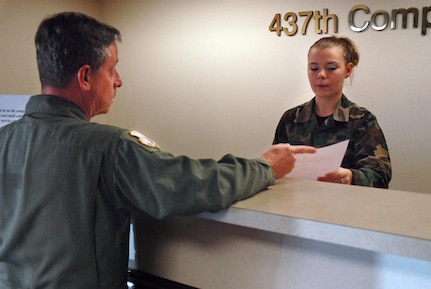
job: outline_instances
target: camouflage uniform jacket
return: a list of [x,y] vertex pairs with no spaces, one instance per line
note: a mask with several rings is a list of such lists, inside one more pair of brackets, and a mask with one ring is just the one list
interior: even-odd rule
[[341,167],[350,169],[352,172],[352,184],[372,187],[387,188],[391,178],[391,164],[388,149],[384,135],[374,115],[366,109],[358,106],[354,103],[350,101],[343,95],[333,114],[326,119],[320,126],[315,111],[315,98],[299,106],[289,110],[284,113],[277,127],[273,143],[289,143],[293,145],[310,145],[318,148],[340,142],[344,140],[350,139],[348,147],[342,163]]

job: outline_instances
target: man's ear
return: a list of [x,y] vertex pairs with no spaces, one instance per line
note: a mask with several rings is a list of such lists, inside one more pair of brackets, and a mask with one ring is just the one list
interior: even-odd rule
[[91,77],[92,71],[90,66],[88,65],[83,65],[78,71],[77,75],[78,79],[79,86],[84,90],[89,90],[91,87]]

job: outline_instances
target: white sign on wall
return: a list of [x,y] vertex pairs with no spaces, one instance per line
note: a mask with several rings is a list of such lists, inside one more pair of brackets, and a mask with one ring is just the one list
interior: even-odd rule
[[22,117],[24,113],[26,104],[30,96],[31,95],[10,95],[0,94],[0,127],[5,125]]

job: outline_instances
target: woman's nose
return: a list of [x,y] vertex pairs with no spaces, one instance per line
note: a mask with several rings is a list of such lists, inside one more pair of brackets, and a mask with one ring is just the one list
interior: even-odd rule
[[326,72],[322,69],[320,70],[319,70],[318,74],[318,78],[326,78]]

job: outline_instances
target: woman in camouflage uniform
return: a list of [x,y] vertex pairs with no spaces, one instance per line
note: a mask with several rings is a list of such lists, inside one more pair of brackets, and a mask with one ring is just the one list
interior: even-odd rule
[[336,171],[320,177],[317,180],[322,181],[383,188],[387,188],[391,179],[391,164],[388,149],[384,135],[374,115],[366,109],[357,105],[346,98],[342,91],[345,79],[351,76],[353,69],[359,63],[359,54],[353,42],[349,38],[331,36],[322,38],[310,47],[308,54],[308,78],[315,97],[311,100],[287,111],[283,115],[277,127],[273,143],[288,143],[296,145],[301,144],[322,147],[350,139],[349,144],[340,168]]

